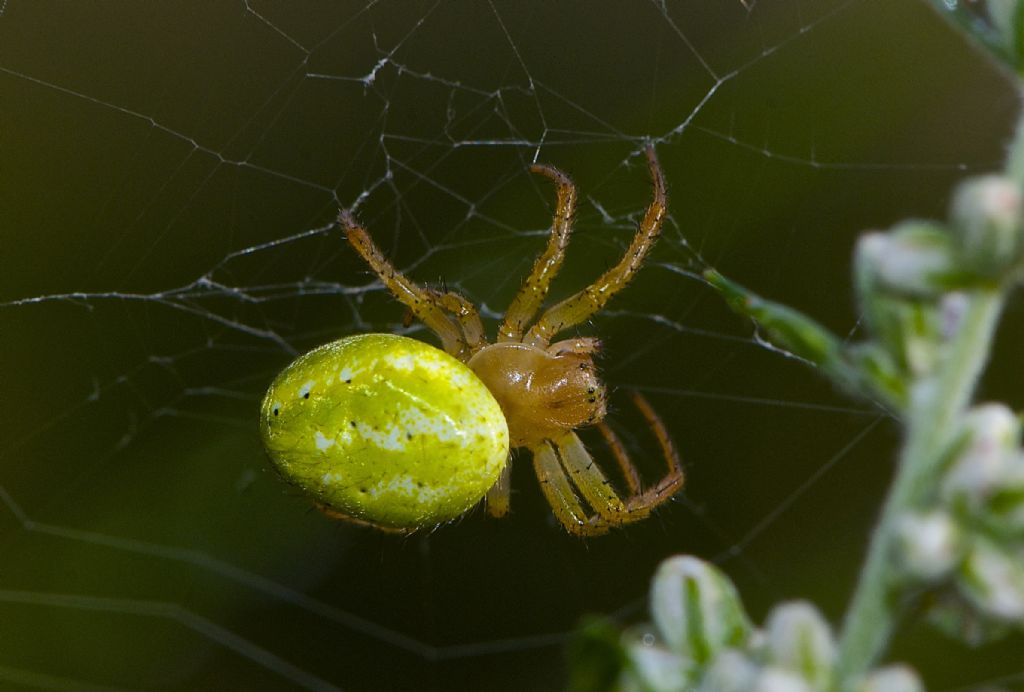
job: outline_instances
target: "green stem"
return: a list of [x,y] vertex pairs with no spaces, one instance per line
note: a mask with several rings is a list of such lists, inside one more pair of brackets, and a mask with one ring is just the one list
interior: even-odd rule
[[997,59],[995,63],[1011,74],[1015,73],[1017,68],[1013,43],[1007,36],[1001,33],[996,23],[963,2],[951,3],[947,0],[928,0],[931,7],[941,16],[973,39]]
[[1011,142],[1008,152],[1006,167],[1006,175],[1016,182],[1020,186],[1024,189],[1024,110],[1018,117],[1014,138]]
[[971,293],[960,327],[949,345],[950,349],[938,374],[917,386],[910,406],[907,435],[896,476],[873,536],[867,560],[862,570],[853,600],[847,612],[840,641],[839,662],[840,680],[848,682],[867,671],[886,647],[893,629],[897,608],[892,559],[896,523],[904,513],[917,507],[934,489],[939,464],[959,418],[969,404],[977,381],[987,360],[1004,299],[1001,289]]

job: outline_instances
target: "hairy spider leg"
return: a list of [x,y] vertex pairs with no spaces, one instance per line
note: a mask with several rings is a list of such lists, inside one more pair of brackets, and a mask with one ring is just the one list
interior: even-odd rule
[[449,291],[443,293],[427,289],[435,298],[440,306],[449,312],[457,321],[462,330],[469,352],[464,360],[479,350],[487,344],[481,319],[477,308],[460,294]]
[[619,263],[604,273],[592,284],[548,309],[529,330],[523,339],[523,343],[541,347],[546,346],[557,333],[583,322],[600,310],[616,294],[626,286],[640,268],[660,234],[667,207],[665,180],[653,147],[648,145],[646,152],[650,173],[654,188],[654,197],[630,245]]
[[538,448],[532,449],[534,468],[542,490],[555,516],[567,531],[578,536],[600,535],[608,532],[610,527],[603,523],[593,523],[580,503],[557,457],[551,442],[546,442]]
[[[547,440],[537,449],[533,449],[535,470],[544,493],[559,520],[567,530],[576,535],[587,536],[604,534],[611,528],[647,518],[653,510],[681,489],[685,478],[677,451],[661,420],[644,397],[634,392],[631,397],[659,441],[667,466],[667,475],[647,491],[641,492],[638,475],[618,437],[603,423],[598,425],[624,475],[630,494],[625,500],[619,497],[574,432],[556,440]],[[594,512],[589,514],[580,502],[580,496]]]
[[[636,391],[630,392],[631,398],[657,439],[667,466],[667,475],[657,484],[642,494],[630,500],[638,502],[650,502],[654,505],[673,495],[681,489],[685,483],[685,475],[677,449],[663,422],[645,397]],[[641,498],[650,498],[647,501]]]
[[523,333],[536,314],[547,294],[550,283],[561,267],[571,232],[577,197],[576,188],[568,176],[555,168],[545,165],[538,164],[531,166],[530,171],[547,177],[557,185],[557,203],[546,248],[536,260],[531,271],[507,310],[498,332],[497,342],[521,341]]
[[640,494],[640,480],[636,468],[631,462],[620,439],[605,422],[601,421],[597,425],[598,429],[612,453],[626,482],[630,494],[634,496]]
[[601,343],[599,339],[592,337],[577,337],[556,342],[547,347],[547,352],[557,356],[569,353],[575,353],[587,355],[592,355],[597,353],[601,347]]
[[345,231],[346,239],[369,266],[393,296],[408,308],[417,318],[438,335],[446,352],[463,360],[463,356],[469,349],[466,337],[447,314],[438,293],[421,287],[403,275],[387,259],[365,230],[348,210],[342,210],[338,219]]
[[582,442],[574,432],[552,441],[563,469],[588,505],[604,520],[610,523],[619,523],[625,520],[621,518],[627,507],[612,487],[608,479],[585,448]]
[[501,518],[507,515],[510,509],[511,480],[510,471],[511,464],[510,459],[503,469],[496,483],[487,493],[485,502],[487,514],[492,517],[497,518]]
[[663,423],[646,398],[637,392],[630,392],[631,399],[644,417],[649,427],[657,439],[667,466],[667,475],[646,493],[642,492],[638,473],[617,434],[603,420],[597,424],[598,429],[615,458],[631,496],[626,506],[631,506],[644,501],[640,499],[649,494],[653,499],[675,494],[685,484],[685,476],[677,450]]
[[[576,444],[583,454],[587,454],[575,434],[570,434],[557,442],[549,440],[533,451],[535,471],[544,494],[558,520],[570,534],[582,537],[606,534],[613,527],[642,518],[632,516],[611,489],[603,475],[591,459],[579,459],[567,444]],[[591,514],[581,504],[576,487],[594,510],[603,513]],[[602,501],[602,497],[608,500],[607,504]]]
[[319,503],[314,505],[322,514],[332,519],[343,521],[359,526],[372,528],[386,533],[399,534],[407,534],[411,533],[412,529],[393,527],[383,525],[364,519],[355,517]]

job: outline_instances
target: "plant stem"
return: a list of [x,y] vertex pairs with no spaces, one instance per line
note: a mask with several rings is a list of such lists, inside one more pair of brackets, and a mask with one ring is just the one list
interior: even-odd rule
[[1018,120],[1013,138],[1009,147],[1006,166],[1006,175],[1020,186],[1024,188],[1024,110],[1018,116]]
[[917,507],[933,491],[943,454],[955,431],[958,419],[969,404],[977,381],[987,360],[1004,299],[1004,292],[997,288],[971,293],[960,327],[949,345],[950,349],[938,374],[916,386],[909,413],[906,438],[896,476],[873,536],[867,560],[862,570],[854,597],[845,618],[839,649],[839,679],[847,684],[870,668],[889,642],[897,608],[892,557],[897,522],[904,513]]
[[1015,73],[1017,67],[1012,43],[1008,45],[1007,37],[1001,34],[996,24],[963,2],[952,2],[948,0],[928,0],[931,7],[941,16],[973,39],[996,59],[995,64],[1011,74]]

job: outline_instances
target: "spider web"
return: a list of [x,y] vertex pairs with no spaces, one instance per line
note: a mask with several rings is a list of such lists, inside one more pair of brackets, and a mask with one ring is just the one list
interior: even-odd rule
[[[779,599],[805,597],[839,619],[890,471],[895,429],[878,411],[837,395],[802,364],[766,347],[696,277],[708,263],[851,334],[857,326],[847,279],[850,248],[858,231],[918,215],[942,215],[950,187],[960,176],[997,166],[1018,104],[1011,86],[922,3],[905,0],[701,1],[612,3],[273,2],[227,0],[190,6],[123,2],[93,4],[0,1],[0,322],[5,413],[0,420],[0,674],[5,689],[558,689],[565,683],[563,648],[582,615],[602,612],[625,622],[643,617],[647,581],[659,560],[678,551],[714,558],[736,579],[755,618]],[[552,291],[558,298],[584,285],[621,255],[651,194],[641,152],[655,141],[670,187],[671,218],[652,259],[627,291],[581,331],[604,340],[603,373],[615,392],[610,418],[650,482],[658,473],[657,447],[622,391],[642,390],[660,411],[687,464],[687,491],[652,519],[607,537],[579,542],[555,527],[526,462],[514,465],[513,516],[499,523],[474,513],[453,525],[404,539],[336,524],[313,510],[270,471],[256,436],[256,405],[274,373],[304,349],[346,334],[379,330],[434,338],[404,315],[342,242],[333,221],[340,206],[353,208],[396,264],[418,281],[448,285],[480,305],[492,328],[542,246],[554,200],[549,183],[525,172],[535,160],[557,165],[575,178],[582,198],[568,260]],[[937,689],[1021,684],[1020,639],[972,652],[911,625],[893,655],[915,662]],[[987,393],[1010,399],[1019,386],[1019,334],[1008,327]]]

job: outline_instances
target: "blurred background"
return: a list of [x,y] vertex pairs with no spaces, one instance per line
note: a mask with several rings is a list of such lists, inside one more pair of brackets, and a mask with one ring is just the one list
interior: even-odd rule
[[[647,582],[660,559],[682,551],[717,561],[736,581],[756,621],[779,599],[810,598],[836,623],[842,614],[892,467],[897,430],[869,404],[847,400],[800,363],[764,348],[750,324],[730,314],[696,276],[707,264],[856,338],[856,309],[850,296],[849,257],[856,234],[912,216],[941,216],[957,179],[998,166],[1019,105],[1012,84],[919,0],[604,2],[331,2],[79,3],[9,0],[0,3],[0,387],[0,683],[4,689],[290,689],[557,690],[566,684],[565,647],[582,616],[602,613],[623,624],[645,618]],[[577,291],[620,257],[651,194],[641,149],[654,139],[669,183],[671,214],[664,237],[634,284],[579,333],[600,335],[607,346],[600,365],[613,392],[610,418],[650,482],[659,476],[658,448],[624,393],[646,392],[678,443],[689,475],[684,495],[645,522],[605,537],[580,542],[555,525],[524,454],[515,457],[513,516],[498,522],[474,512],[454,524],[402,539],[340,524],[321,515],[271,471],[257,437],[256,410],[268,382],[295,355],[319,343],[361,331],[402,332],[436,343],[377,285],[331,225],[339,206],[353,207],[391,258],[414,279],[455,289],[482,306],[492,329],[543,245],[554,196],[549,184],[525,171],[536,160],[571,173],[582,194],[574,239],[552,297]],[[932,689],[975,689],[1024,671],[1020,637],[970,651],[910,619],[892,655],[922,669]],[[983,393],[1021,405],[1022,310],[1012,304]],[[592,435],[586,437],[599,459],[611,460]]]

